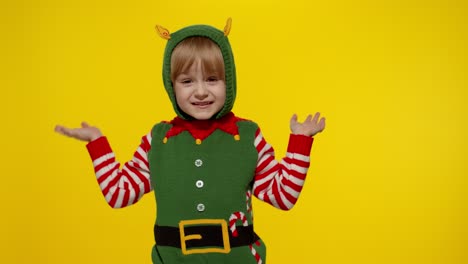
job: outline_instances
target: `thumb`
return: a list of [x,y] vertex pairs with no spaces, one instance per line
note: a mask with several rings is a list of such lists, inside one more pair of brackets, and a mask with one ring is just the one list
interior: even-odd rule
[[86,128],[90,127],[88,123],[86,122],[82,122],[81,124],[82,128]]

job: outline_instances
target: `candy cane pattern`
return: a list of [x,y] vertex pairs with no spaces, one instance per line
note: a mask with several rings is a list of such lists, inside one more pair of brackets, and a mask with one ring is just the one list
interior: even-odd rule
[[[234,237],[237,237],[238,235],[236,228],[236,222],[241,219],[243,226],[248,226],[248,221],[243,212],[236,212],[230,215],[229,222],[231,232]],[[262,264],[262,260],[260,256],[256,251],[252,243],[249,247],[252,254],[255,258],[257,262],[257,264]],[[260,242],[256,240],[255,244],[260,247]]]
[[232,214],[229,219],[229,223],[231,232],[234,237],[237,237],[238,235],[236,228],[236,224],[237,220],[241,220],[243,225],[244,226],[248,226],[248,221],[246,218],[244,213],[242,212],[236,212]]

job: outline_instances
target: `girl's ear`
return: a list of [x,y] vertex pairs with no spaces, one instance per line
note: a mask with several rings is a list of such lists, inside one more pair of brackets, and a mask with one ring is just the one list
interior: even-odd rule
[[169,40],[171,38],[169,30],[168,30],[165,28],[159,25],[156,25],[156,29],[160,37],[164,39]]
[[228,36],[230,32],[231,28],[232,20],[231,18],[228,18],[226,24],[224,28],[224,36]]

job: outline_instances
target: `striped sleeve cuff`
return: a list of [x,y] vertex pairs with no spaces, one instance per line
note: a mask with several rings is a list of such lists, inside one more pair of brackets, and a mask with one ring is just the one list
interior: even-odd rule
[[312,145],[314,138],[309,136],[293,134],[290,134],[290,135],[287,152],[292,153],[297,153],[302,155],[309,156],[311,151]]
[[88,143],[86,146],[91,158],[93,161],[100,157],[101,157],[112,152],[112,150],[108,141],[106,137],[102,136],[97,139]]

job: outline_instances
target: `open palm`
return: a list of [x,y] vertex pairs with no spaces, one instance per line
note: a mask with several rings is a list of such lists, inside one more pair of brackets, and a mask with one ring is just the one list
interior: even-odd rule
[[308,115],[306,119],[303,123],[298,122],[297,120],[297,116],[295,113],[292,117],[290,121],[290,128],[292,133],[295,134],[299,134],[309,136],[313,136],[321,132],[325,129],[325,119],[324,117],[320,118],[320,113],[317,112],[312,119],[312,115]]
[[87,123],[86,122],[82,122],[81,124],[81,128],[69,128],[59,125],[55,126],[55,131],[60,134],[80,140],[89,142],[94,140],[102,136],[102,134],[98,128],[93,126],[91,126]]

